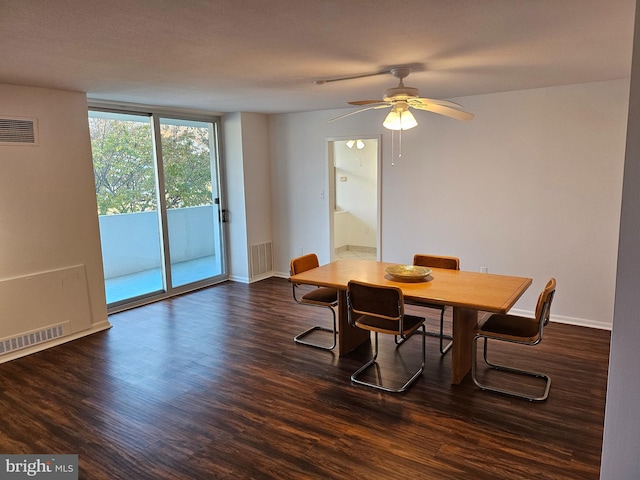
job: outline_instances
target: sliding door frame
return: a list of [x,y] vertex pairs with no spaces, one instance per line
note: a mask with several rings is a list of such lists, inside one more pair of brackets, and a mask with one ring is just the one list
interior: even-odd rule
[[[161,265],[164,289],[160,292],[155,292],[112,303],[107,305],[109,314],[115,313],[147,304],[227,281],[229,277],[228,266],[228,235],[226,222],[222,214],[226,209],[226,191],[223,183],[221,141],[221,118],[218,116],[179,110],[156,108],[144,106],[126,105],[109,102],[88,100],[88,110],[122,114],[141,115],[150,117],[152,129],[153,146],[159,219],[159,230],[161,234]],[[174,288],[172,282],[170,244],[166,197],[166,188],[162,152],[160,122],[162,118],[211,123],[212,127],[210,132],[213,136],[210,140],[211,153],[215,155],[215,170],[216,176],[210,179],[217,184],[217,197],[212,198],[214,208],[218,210],[220,260],[221,274]]]

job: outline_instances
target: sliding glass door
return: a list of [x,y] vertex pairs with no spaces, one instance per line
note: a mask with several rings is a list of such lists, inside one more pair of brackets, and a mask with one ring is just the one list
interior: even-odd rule
[[212,161],[212,151],[215,152],[215,144],[211,142],[215,137],[212,123],[161,118],[160,124],[166,207],[171,266],[171,282],[174,287],[181,286],[221,274],[222,266],[219,256],[215,254],[222,249],[220,226],[217,216],[218,212],[219,198],[216,163]]
[[96,112],[91,112],[89,120],[98,208],[107,299],[109,304],[166,290],[162,272],[162,249],[153,140],[153,130],[150,116],[130,115]]
[[148,114],[135,114],[90,110],[89,117],[104,267],[107,302],[111,310],[121,307],[171,295],[219,281],[226,276],[223,232],[221,225],[217,138],[217,124],[210,121],[171,118]]

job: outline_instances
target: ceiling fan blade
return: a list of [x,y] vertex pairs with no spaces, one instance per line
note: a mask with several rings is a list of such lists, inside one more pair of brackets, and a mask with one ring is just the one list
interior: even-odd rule
[[426,66],[422,63],[414,63],[412,64],[396,65],[392,66],[382,67],[378,71],[369,73],[359,74],[341,77],[337,77],[325,79],[318,79],[313,81],[314,84],[319,85],[333,82],[356,79],[388,74],[397,75],[394,71],[401,72],[405,72],[403,78],[413,71],[420,72],[425,71]]
[[418,97],[419,98],[410,98],[406,101],[411,105],[414,103],[427,104],[433,104],[446,106],[456,108],[464,108],[460,104],[447,100],[434,99]]
[[356,79],[363,78],[385,74],[389,73],[391,71],[387,69],[387,70],[364,74],[335,78],[314,80],[313,83],[317,85],[320,85],[333,82],[340,81]]
[[353,105],[363,105],[376,104],[374,103],[380,104],[387,103],[382,100],[362,100],[360,101],[355,101],[347,102],[348,104]]
[[384,104],[382,105],[376,105],[350,112],[331,119],[328,121],[331,122],[337,120],[356,114],[369,110],[374,109],[384,108],[386,107],[390,107],[392,106],[388,104]]
[[411,107],[422,110],[424,110],[443,115],[459,120],[467,121],[474,118],[474,114],[469,113],[464,111],[442,105],[432,104],[414,104],[416,105],[411,105]]

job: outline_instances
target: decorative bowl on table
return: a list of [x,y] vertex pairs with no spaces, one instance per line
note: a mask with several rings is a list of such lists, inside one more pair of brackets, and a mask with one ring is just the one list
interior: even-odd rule
[[386,268],[385,271],[395,279],[402,281],[419,281],[423,280],[431,274],[432,270],[426,267],[411,265],[394,265]]

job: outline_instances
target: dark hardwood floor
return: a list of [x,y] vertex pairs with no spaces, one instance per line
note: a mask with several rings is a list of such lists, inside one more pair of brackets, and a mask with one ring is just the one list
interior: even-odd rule
[[[534,403],[480,391],[468,376],[458,387],[450,384],[450,353],[441,359],[435,338],[427,338],[427,366],[424,375],[404,394],[390,394],[350,384],[349,375],[368,359],[368,344],[345,357],[293,343],[293,336],[315,323],[331,321],[329,311],[294,304],[287,280],[272,278],[251,285],[228,283],[110,316],[114,328],[0,366],[0,453],[78,453],[81,479],[333,479],[354,478],[383,479],[597,479],[599,475],[610,332],[551,323],[538,347],[495,347],[497,355],[550,374],[553,381],[548,402]],[[392,337],[381,336],[381,363],[409,371],[419,359],[419,337],[413,337],[396,352]],[[394,381],[393,372],[385,365],[378,372],[383,381]],[[430,330],[435,330],[435,311],[429,321]]]

